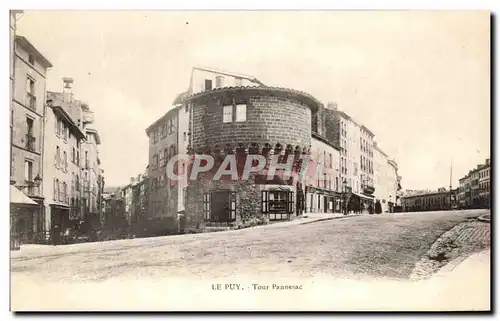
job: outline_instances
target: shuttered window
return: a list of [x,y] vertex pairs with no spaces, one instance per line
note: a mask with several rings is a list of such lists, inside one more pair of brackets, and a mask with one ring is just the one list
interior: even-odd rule
[[268,199],[269,201],[269,195],[268,191],[262,191],[261,194],[261,211],[263,214],[267,214],[269,211],[269,204]]
[[203,204],[204,219],[206,220],[210,220],[210,193],[204,193]]

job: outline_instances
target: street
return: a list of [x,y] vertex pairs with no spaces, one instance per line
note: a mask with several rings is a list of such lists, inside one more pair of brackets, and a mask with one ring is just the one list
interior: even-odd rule
[[[408,280],[416,264],[442,234],[460,223],[487,213],[487,209],[471,211],[457,211],[363,215],[288,226],[286,223],[234,231],[94,243],[54,247],[43,247],[11,252],[11,268],[13,300],[17,297],[25,304],[28,293],[33,296],[33,284],[42,289],[77,286],[90,286],[94,289],[101,284],[115,284],[112,289],[123,294],[119,286],[125,286],[124,280],[153,285],[159,282],[186,280],[193,286],[196,281],[212,283],[220,279],[232,280],[277,280],[281,279],[306,281],[323,277],[332,280],[367,280],[393,282]],[[113,308],[108,304],[103,307]]]

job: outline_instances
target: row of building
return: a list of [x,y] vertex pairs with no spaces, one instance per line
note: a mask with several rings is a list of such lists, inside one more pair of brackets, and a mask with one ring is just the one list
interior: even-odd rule
[[[152,234],[166,234],[212,226],[234,226],[258,217],[273,220],[289,219],[307,212],[323,212],[328,213],[348,211],[372,212],[377,203],[382,212],[393,212],[398,200],[401,179],[396,162],[387,155],[375,141],[375,134],[332,103],[325,105],[310,95],[296,90],[267,86],[253,76],[220,71],[211,68],[193,67],[188,91],[178,95],[167,112],[146,129],[149,140],[149,160],[146,172],[128,185],[114,192],[109,198],[123,203],[121,214],[111,207],[107,211],[126,216],[133,229],[140,231],[148,230]],[[169,159],[178,154],[192,156],[211,153],[215,158],[234,153],[240,165],[248,154],[260,154],[268,158],[273,154],[290,155],[308,155],[324,168],[316,179],[303,180],[297,179],[284,180],[279,177],[269,180],[263,175],[253,175],[248,181],[216,180],[201,177],[196,180],[175,181],[168,177],[166,169]],[[193,163],[180,161],[175,164],[176,173],[188,173]]]
[[104,184],[103,171],[101,167],[98,148],[101,143],[100,137],[95,125],[94,113],[87,104],[74,98],[72,91],[73,79],[64,77],[60,92],[46,91],[47,71],[53,66],[45,56],[26,38],[16,33],[16,21],[23,11],[10,11],[10,77],[11,101],[10,134],[11,232],[21,243],[36,242],[47,242],[50,232],[55,226],[62,230],[83,223],[89,230],[100,223],[101,196]]
[[485,163],[477,165],[477,167],[469,171],[467,175],[459,179],[459,186],[453,190],[451,185],[449,189],[444,188],[440,188],[436,191],[424,190],[405,190],[401,197],[402,210],[407,212],[424,211],[435,211],[455,209],[470,209],[491,208],[490,190],[491,168],[490,159],[486,159]]
[[491,200],[490,196],[491,186],[490,184],[491,180],[491,170],[490,159],[486,159],[485,163],[477,165],[474,169],[470,170],[467,175],[466,175],[459,180],[458,197],[458,203],[461,208],[491,208]]

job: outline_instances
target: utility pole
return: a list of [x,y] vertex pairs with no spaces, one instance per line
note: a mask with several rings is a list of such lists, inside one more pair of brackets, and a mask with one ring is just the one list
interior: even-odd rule
[[452,208],[452,172],[453,160],[451,160],[450,173],[450,182],[449,186],[450,194],[450,211]]

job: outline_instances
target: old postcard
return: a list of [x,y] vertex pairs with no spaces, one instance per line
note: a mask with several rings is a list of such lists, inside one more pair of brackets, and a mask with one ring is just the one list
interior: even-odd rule
[[490,311],[491,186],[490,137],[490,12],[482,11],[59,11],[10,10],[10,266],[12,311]]

